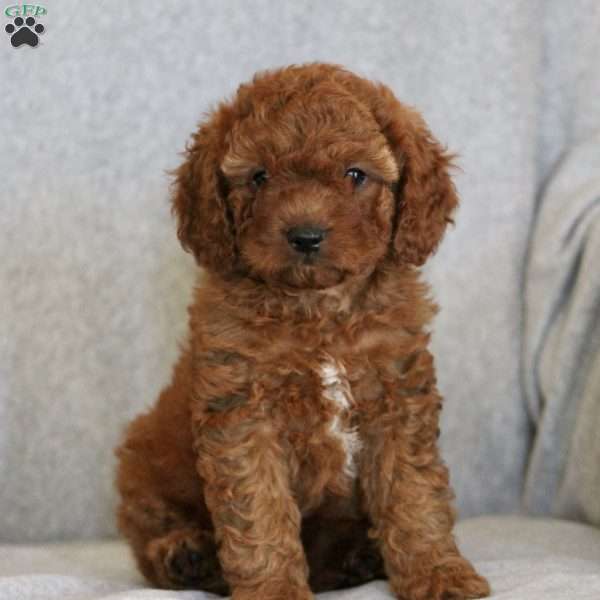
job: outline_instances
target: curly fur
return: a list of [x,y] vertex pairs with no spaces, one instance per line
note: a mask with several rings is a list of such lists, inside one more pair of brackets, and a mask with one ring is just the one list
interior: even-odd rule
[[[441,407],[427,330],[436,309],[417,270],[437,247],[458,201],[448,170],[452,161],[415,111],[401,104],[387,87],[364,80],[335,65],[311,64],[262,73],[240,88],[233,99],[218,106],[192,137],[183,164],[175,173],[173,204],[180,240],[207,272],[190,308],[190,337],[168,385],[153,408],[132,423],[118,452],[119,527],[132,546],[142,573],[155,585],[172,588],[193,587],[232,595],[235,600],[254,598],[288,600],[313,598],[312,592],[358,584],[379,577],[387,577],[396,596],[406,600],[476,598],[489,594],[488,585],[459,553],[452,536],[454,514],[447,470],[437,453],[438,419]],[[307,258],[294,251],[284,234],[289,228],[308,224],[322,226],[328,233],[318,254]],[[353,166],[366,172],[367,179],[357,186],[346,173]],[[261,184],[252,179],[257,170],[264,170],[268,178]]]

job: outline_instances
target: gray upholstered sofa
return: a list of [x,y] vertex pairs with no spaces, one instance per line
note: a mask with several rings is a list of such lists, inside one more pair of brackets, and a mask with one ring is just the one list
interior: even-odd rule
[[[185,329],[185,308],[195,276],[193,261],[178,248],[167,204],[167,176],[202,112],[258,69],[294,62],[329,60],[388,83],[406,101],[420,108],[437,136],[460,155],[456,182],[463,200],[456,225],[426,271],[442,310],[435,323],[434,342],[441,388],[446,397],[442,441],[460,509],[458,538],[465,552],[490,579],[496,599],[600,598],[600,195],[600,13],[596,0],[403,2],[229,0],[190,2],[47,2],[39,46],[13,48],[5,38],[0,63],[2,131],[0,149],[2,172],[0,223],[0,599],[203,598],[202,594],[145,590],[124,547],[114,539],[113,449],[127,420],[150,404],[166,380]],[[384,581],[338,595],[347,598],[390,598]]]

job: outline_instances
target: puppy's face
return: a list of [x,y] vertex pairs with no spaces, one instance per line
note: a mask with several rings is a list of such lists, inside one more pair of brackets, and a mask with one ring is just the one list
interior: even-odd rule
[[394,202],[392,188],[400,173],[391,149],[372,114],[350,95],[325,82],[306,93],[293,96],[281,105],[267,103],[263,112],[250,114],[236,125],[227,137],[227,150],[220,166],[224,178],[226,199],[233,222],[234,235],[241,262],[251,275],[268,282],[301,288],[326,288],[342,282],[350,276],[365,276],[371,272],[387,252],[391,237]]
[[178,219],[178,235],[184,247],[194,253],[199,265],[228,277],[250,277],[271,285],[311,289],[329,288],[352,278],[366,277],[380,265],[422,264],[437,246],[458,200],[447,171],[451,160],[429,132],[419,114],[399,103],[387,87],[364,80],[335,65],[311,64],[260,74],[251,83],[240,86],[232,102],[221,104],[193,136],[183,165],[177,170],[172,207]]

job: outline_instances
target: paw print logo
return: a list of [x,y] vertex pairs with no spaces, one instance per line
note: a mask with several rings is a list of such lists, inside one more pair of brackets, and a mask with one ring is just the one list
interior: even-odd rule
[[10,41],[13,47],[15,48],[24,44],[34,47],[38,45],[39,39],[38,35],[43,33],[45,29],[41,23],[36,24],[36,22],[34,18],[30,16],[24,22],[24,19],[20,17],[16,17],[13,22],[15,24],[7,24],[5,28],[6,33],[11,35]]

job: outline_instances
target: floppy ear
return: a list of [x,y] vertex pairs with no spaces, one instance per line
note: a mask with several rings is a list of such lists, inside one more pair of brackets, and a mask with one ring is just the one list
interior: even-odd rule
[[379,98],[373,112],[394,153],[402,175],[396,190],[396,218],[394,240],[394,247],[399,261],[420,265],[435,251],[458,203],[456,191],[449,174],[452,158],[431,134],[421,116],[414,110],[401,104],[386,86],[378,86]]
[[174,178],[172,200],[172,212],[176,216],[178,224],[177,233],[184,250],[192,252],[199,264],[209,270],[222,272],[233,270],[236,256],[233,222],[229,215],[226,200],[226,187],[219,171],[220,150],[223,144],[225,124],[224,111],[220,110],[209,121],[201,125],[198,131],[193,136],[185,151],[185,162],[173,172]]

